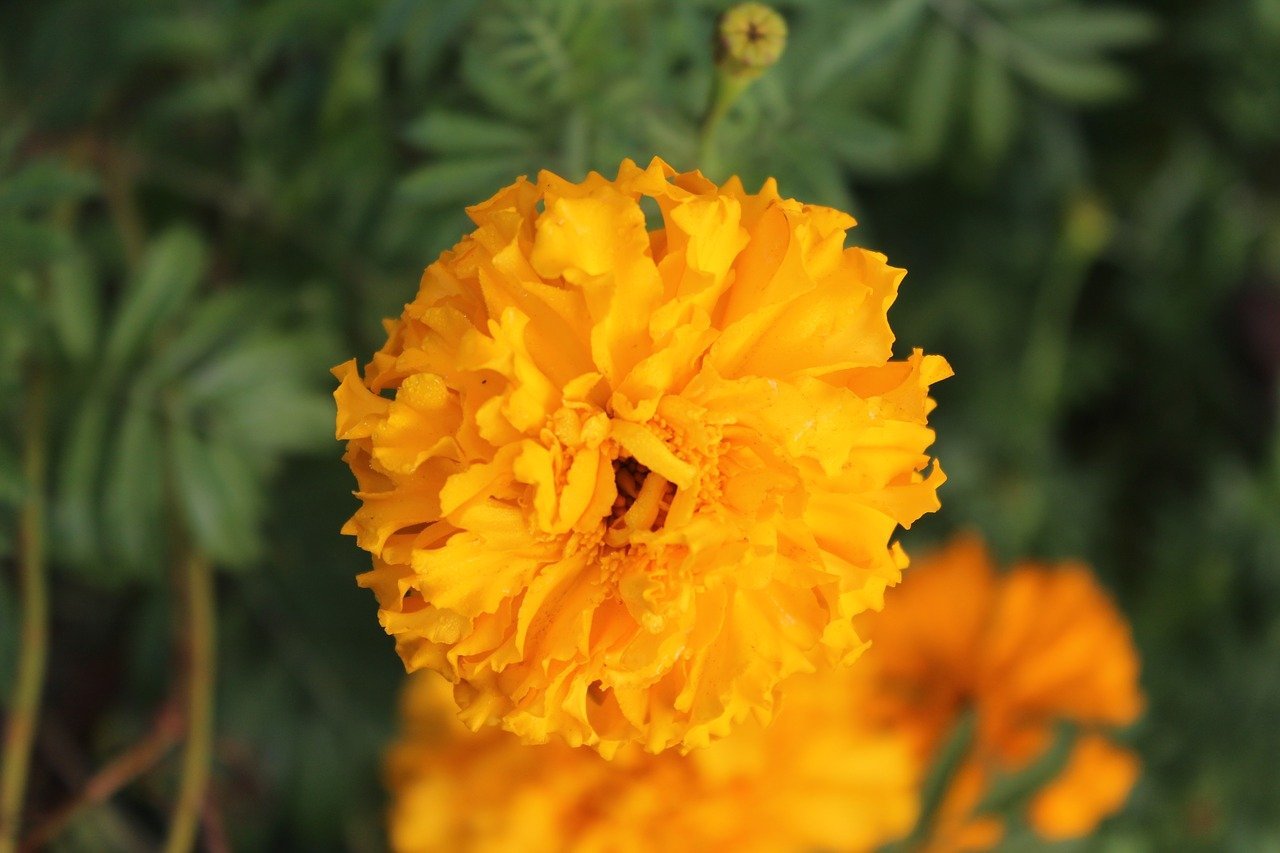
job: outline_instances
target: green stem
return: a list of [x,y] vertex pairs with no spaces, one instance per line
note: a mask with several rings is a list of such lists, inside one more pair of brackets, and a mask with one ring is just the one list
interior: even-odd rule
[[187,686],[187,735],[182,761],[179,794],[165,847],[166,853],[185,853],[194,847],[209,777],[213,743],[213,708],[216,652],[215,597],[212,566],[202,554],[193,552],[186,560],[184,586],[188,635]]
[[22,603],[22,622],[16,680],[5,738],[2,774],[0,778],[0,853],[11,853],[16,849],[27,779],[37,726],[48,651],[48,584],[45,561],[46,423],[47,388],[43,371],[35,366],[31,374],[25,411],[24,468],[26,494],[20,522],[20,576]]
[[716,145],[716,135],[722,121],[737,100],[750,84],[752,78],[732,74],[717,68],[710,100],[700,128],[698,140],[698,167],[704,174],[715,180],[720,167]]

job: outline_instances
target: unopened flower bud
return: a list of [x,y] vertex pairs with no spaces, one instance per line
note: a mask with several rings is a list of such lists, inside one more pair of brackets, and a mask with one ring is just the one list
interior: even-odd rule
[[779,60],[786,45],[787,33],[786,22],[779,13],[763,3],[748,2],[732,7],[721,16],[717,25],[715,45],[717,65],[729,74],[750,79],[756,77]]

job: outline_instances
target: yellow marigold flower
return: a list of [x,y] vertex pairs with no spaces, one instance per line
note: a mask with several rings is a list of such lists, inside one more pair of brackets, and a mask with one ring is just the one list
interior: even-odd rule
[[[950,374],[944,360],[915,351],[906,361],[890,361],[893,338],[885,315],[904,273],[870,250],[844,247],[851,216],[781,198],[772,180],[752,195],[735,178],[721,186],[656,160],[645,169],[625,160],[614,181],[595,173],[575,184],[543,171],[535,184],[523,179],[468,211],[477,228],[426,270],[416,297],[387,328],[388,340],[360,375],[353,360],[337,367],[337,432],[359,484],[360,508],[345,527],[373,557],[373,570],[358,579],[377,594],[381,620],[409,670],[432,669],[447,677],[469,728],[496,723],[535,744],[554,736],[610,754],[623,744],[641,742],[648,751],[702,746],[750,716],[767,719],[784,678],[851,661],[863,648],[852,618],[881,602],[907,560],[891,537],[937,504],[943,472],[929,461],[928,385]],[[643,201],[651,204],[662,226],[648,231]]]
[[921,559],[900,587],[889,593],[885,616],[868,619],[872,646],[857,670],[870,681],[867,713],[882,724],[910,735],[920,761],[930,761],[966,709],[975,715],[973,742],[944,799],[933,836],[935,850],[989,849],[1003,836],[1000,820],[974,813],[995,776],[1027,768],[1050,748],[1059,722],[1075,723],[1081,730],[1062,772],[1034,796],[1027,811],[1030,824],[1040,835],[1053,840],[1084,836],[1123,804],[1138,775],[1138,758],[1106,737],[1107,730],[1134,722],[1144,705],[1138,682],[1138,659],[1127,623],[1085,566],[1071,563],[1054,566],[1025,563],[1000,576],[981,541],[964,536],[934,555]]
[[410,678],[403,696],[403,733],[388,755],[387,780],[393,799],[388,830],[392,849],[404,853],[455,851],[459,853],[558,853],[562,851],[630,853],[653,851],[865,851],[907,833],[916,818],[918,778],[910,746],[904,737],[859,729],[857,707],[864,700],[850,669],[797,679],[770,729],[750,721],[732,736],[683,757],[672,751],[654,756],[633,745],[622,748],[613,760],[559,742],[526,747],[510,734],[492,728],[475,735],[465,730],[454,714],[446,683],[429,673]]

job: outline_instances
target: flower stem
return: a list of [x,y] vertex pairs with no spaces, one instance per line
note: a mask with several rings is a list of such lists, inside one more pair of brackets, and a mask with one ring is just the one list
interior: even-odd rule
[[701,124],[698,139],[698,169],[713,179],[720,167],[716,145],[716,134],[722,120],[751,82],[717,68],[710,100]]
[[25,499],[21,515],[19,538],[22,627],[15,685],[5,738],[2,774],[0,778],[0,853],[12,853],[16,847],[27,779],[38,719],[48,651],[48,584],[45,560],[45,503],[47,390],[44,372],[36,365],[30,375],[25,411],[24,450]]
[[185,853],[194,847],[209,775],[213,742],[213,707],[215,672],[215,595],[212,566],[204,555],[194,551],[187,557],[184,582],[187,628],[187,735],[183,753],[179,793],[165,847],[166,853]]

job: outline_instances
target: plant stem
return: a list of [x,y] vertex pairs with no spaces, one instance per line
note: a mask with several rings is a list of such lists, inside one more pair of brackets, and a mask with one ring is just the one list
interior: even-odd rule
[[193,551],[186,560],[184,589],[186,601],[187,641],[187,736],[183,754],[179,794],[165,847],[166,853],[185,853],[194,847],[210,770],[213,740],[213,706],[215,671],[215,596],[212,566],[204,555]]
[[23,839],[23,850],[42,849],[62,832],[72,820],[86,808],[105,802],[121,789],[151,769],[164,758],[179,739],[183,724],[176,705],[169,703],[160,713],[152,730],[143,738],[115,758],[91,777],[76,796],[47,817]]
[[715,175],[719,170],[719,164],[715,142],[716,134],[723,119],[751,81],[717,68],[713,84],[713,88],[706,112],[701,123],[698,141],[698,159],[697,166],[704,174],[715,180]]
[[30,762],[37,725],[48,650],[48,584],[45,561],[46,424],[47,388],[43,371],[36,365],[30,375],[25,412],[24,467],[26,494],[21,516],[19,537],[22,622],[16,680],[5,738],[2,774],[0,778],[0,853],[12,853],[16,848]]

